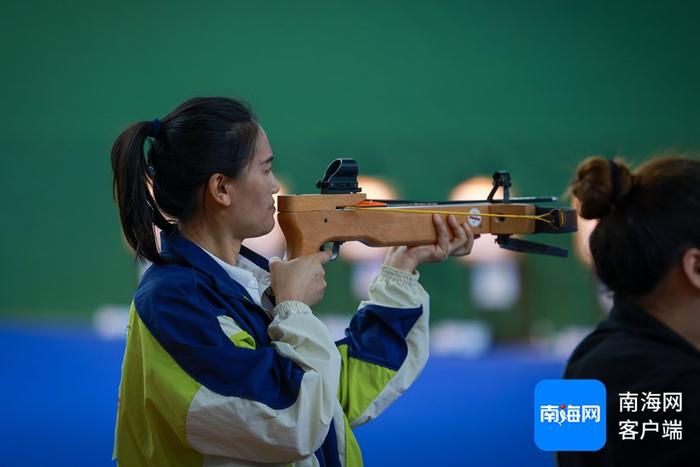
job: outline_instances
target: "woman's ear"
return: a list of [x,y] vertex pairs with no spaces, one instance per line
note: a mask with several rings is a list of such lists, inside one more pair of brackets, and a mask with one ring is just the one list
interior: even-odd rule
[[681,264],[682,265],[682,269],[688,280],[699,292],[700,290],[700,249],[696,248],[690,248],[683,253]]
[[214,173],[209,178],[206,188],[206,196],[222,207],[228,207],[232,202],[232,188],[231,179],[220,173]]

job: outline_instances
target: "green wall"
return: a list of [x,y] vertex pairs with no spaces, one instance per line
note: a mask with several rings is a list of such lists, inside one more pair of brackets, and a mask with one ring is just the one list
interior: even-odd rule
[[[276,170],[295,192],[310,192],[329,160],[339,155],[356,158],[363,174],[383,175],[398,185],[402,196],[418,199],[445,198],[453,185],[471,176],[508,168],[521,195],[561,194],[579,161],[588,154],[623,155],[634,162],[665,149],[690,150],[700,148],[700,73],[697,24],[700,8],[696,2],[500,2],[472,1],[337,2],[329,1],[203,2],[13,2],[4,5],[0,21],[0,49],[2,57],[0,135],[2,210],[0,314],[32,316],[87,316],[100,303],[128,303],[135,287],[135,266],[121,240],[117,212],[111,200],[110,147],[117,134],[130,122],[162,116],[183,100],[196,94],[237,96],[252,103],[271,140],[276,156]],[[432,292],[435,317],[484,317],[493,321],[502,337],[525,333],[532,323],[550,321],[556,325],[594,322],[598,317],[591,276],[575,259],[523,258],[526,294],[517,307],[504,314],[487,314],[473,308],[464,288],[469,272],[453,263],[423,268],[424,284]],[[355,306],[347,286],[348,265],[337,263],[328,268],[330,287],[320,311],[350,310]],[[567,246],[569,238],[557,238],[554,243]]]

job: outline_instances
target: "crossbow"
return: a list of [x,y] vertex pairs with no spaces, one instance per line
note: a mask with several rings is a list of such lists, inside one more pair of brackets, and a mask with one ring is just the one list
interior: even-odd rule
[[[515,234],[550,233],[569,233],[577,230],[577,217],[574,208],[544,207],[532,203],[550,203],[556,201],[556,197],[510,197],[511,180],[508,171],[498,171],[493,174],[493,188],[485,200],[444,201],[428,202],[397,200],[369,200],[357,182],[358,166],[354,159],[338,158],[329,165],[322,180],[316,183],[322,194],[278,196],[278,220],[286,239],[288,260],[316,252],[332,242],[333,260],[338,256],[340,245],[346,241],[359,241],[374,247],[401,245],[413,246],[437,243],[437,234],[431,214],[455,215],[460,223],[467,222],[475,234],[487,233],[494,234],[499,247],[514,251],[566,257],[568,250],[512,237]],[[502,188],[502,199],[495,199],[495,193]]]

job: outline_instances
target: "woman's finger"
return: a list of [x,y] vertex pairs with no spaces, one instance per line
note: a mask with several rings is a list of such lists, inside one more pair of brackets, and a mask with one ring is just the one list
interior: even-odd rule
[[459,229],[465,237],[465,243],[461,246],[455,249],[451,254],[453,256],[462,256],[467,255],[471,253],[476,236],[473,233],[467,223],[461,225]]
[[476,236],[475,235],[467,223],[465,223],[464,225],[463,223],[465,234],[466,232],[467,238],[467,243],[464,247],[468,250],[466,254],[470,254],[472,250]]
[[466,245],[468,241],[467,233],[463,227],[459,225],[458,220],[453,216],[449,216],[449,222],[454,235],[453,239],[450,243],[450,254]]
[[327,263],[331,260],[333,252],[329,250],[324,250],[315,254],[315,256],[314,260],[317,261],[321,264],[323,264]]
[[450,245],[449,238],[449,233],[447,227],[445,223],[442,219],[440,215],[434,213],[434,221],[437,229],[438,237],[438,245],[439,250],[437,253],[438,259],[445,259],[449,254],[449,249]]

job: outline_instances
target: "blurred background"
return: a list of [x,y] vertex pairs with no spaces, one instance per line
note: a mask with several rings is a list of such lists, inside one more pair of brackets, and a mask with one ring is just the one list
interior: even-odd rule
[[[114,465],[110,458],[127,308],[144,266],[134,262],[123,238],[111,192],[110,149],[115,137],[132,122],[162,117],[187,97],[221,94],[250,102],[270,139],[275,155],[275,170],[287,193],[317,193],[315,184],[332,158],[355,158],[369,196],[419,200],[484,198],[494,170],[509,170],[515,196],[562,196],[578,162],[590,155],[621,156],[634,164],[666,151],[692,152],[700,148],[699,3],[682,1],[396,1],[134,2],[3,2],[0,18],[0,153],[1,157],[0,346],[3,410],[0,444],[4,465]],[[367,465],[554,465],[553,456],[534,447],[532,412],[533,387],[542,379],[560,377],[571,349],[606,315],[610,300],[599,286],[586,258],[585,235],[536,236],[529,239],[571,249],[568,259],[503,253],[487,235],[478,240],[471,261],[454,260],[421,268],[422,283],[432,296],[433,354],[423,375],[410,391],[381,418],[356,430]],[[350,244],[341,247],[342,259],[327,266],[328,290],[316,311],[339,336],[377,268],[377,255]],[[267,254],[284,247],[270,237],[255,247]]]

